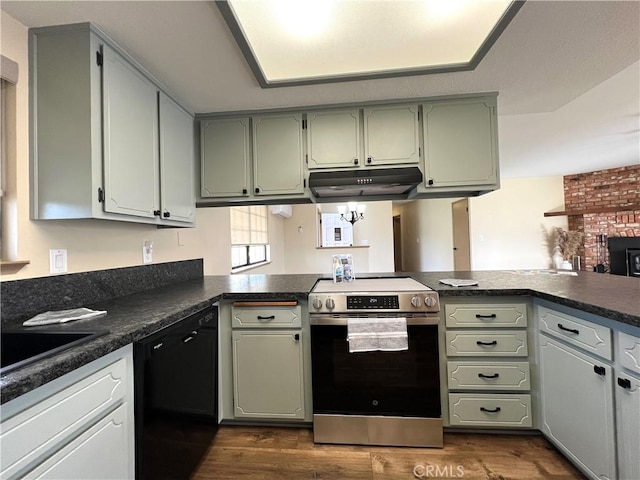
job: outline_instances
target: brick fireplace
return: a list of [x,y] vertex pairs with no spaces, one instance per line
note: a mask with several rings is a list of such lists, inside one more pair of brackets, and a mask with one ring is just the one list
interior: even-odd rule
[[599,171],[564,176],[564,188],[565,208],[564,212],[547,212],[545,216],[560,215],[568,215],[568,230],[582,231],[584,235],[582,270],[592,271],[597,262],[597,236],[603,234],[609,237],[640,237],[640,165],[635,165]]

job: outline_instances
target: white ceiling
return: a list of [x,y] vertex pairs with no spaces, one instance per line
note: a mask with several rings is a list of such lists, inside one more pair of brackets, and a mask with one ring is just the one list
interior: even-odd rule
[[[509,0],[494,0],[487,2],[468,0],[403,0],[399,2],[384,0],[352,1],[324,0],[264,0],[258,1],[230,0],[231,11],[267,82],[313,79],[369,73],[424,69],[430,67],[469,64],[512,2]],[[422,48],[406,48],[413,44]],[[286,55],[282,54],[286,45]]]
[[[89,21],[97,25],[136,58],[191,110],[200,113],[426,97],[463,93],[498,91],[501,172],[503,177],[559,175],[640,163],[640,2],[528,0],[474,71],[313,85],[262,89],[258,84],[214,2],[166,1],[62,1],[1,1],[0,7],[27,27]],[[371,56],[377,54],[372,44]]]

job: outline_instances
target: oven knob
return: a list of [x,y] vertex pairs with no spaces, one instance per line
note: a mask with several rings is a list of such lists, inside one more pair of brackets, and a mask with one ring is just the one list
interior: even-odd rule
[[424,302],[427,307],[434,307],[436,304],[436,300],[434,297],[430,296],[425,296]]
[[411,299],[411,304],[412,306],[417,308],[421,306],[422,302],[421,303],[421,298],[418,296],[413,296]]
[[331,310],[335,308],[335,301],[331,298],[327,298],[325,304],[327,309]]
[[313,307],[317,310],[321,309],[322,307],[322,303],[321,299],[317,298],[315,298],[312,303]]

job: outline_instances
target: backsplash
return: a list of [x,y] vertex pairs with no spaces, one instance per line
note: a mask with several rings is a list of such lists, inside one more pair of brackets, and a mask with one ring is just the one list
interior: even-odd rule
[[60,310],[87,306],[97,302],[156,288],[179,282],[203,277],[203,259],[188,260],[131,267],[120,268],[2,282],[0,286],[0,312],[2,325],[14,324],[25,320],[39,313],[50,310]]

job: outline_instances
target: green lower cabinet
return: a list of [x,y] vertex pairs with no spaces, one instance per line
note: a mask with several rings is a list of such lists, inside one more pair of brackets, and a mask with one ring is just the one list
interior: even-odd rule
[[239,418],[286,420],[303,420],[305,415],[304,380],[302,331],[297,329],[272,331],[256,330],[233,331],[232,336],[234,407],[234,417]]

